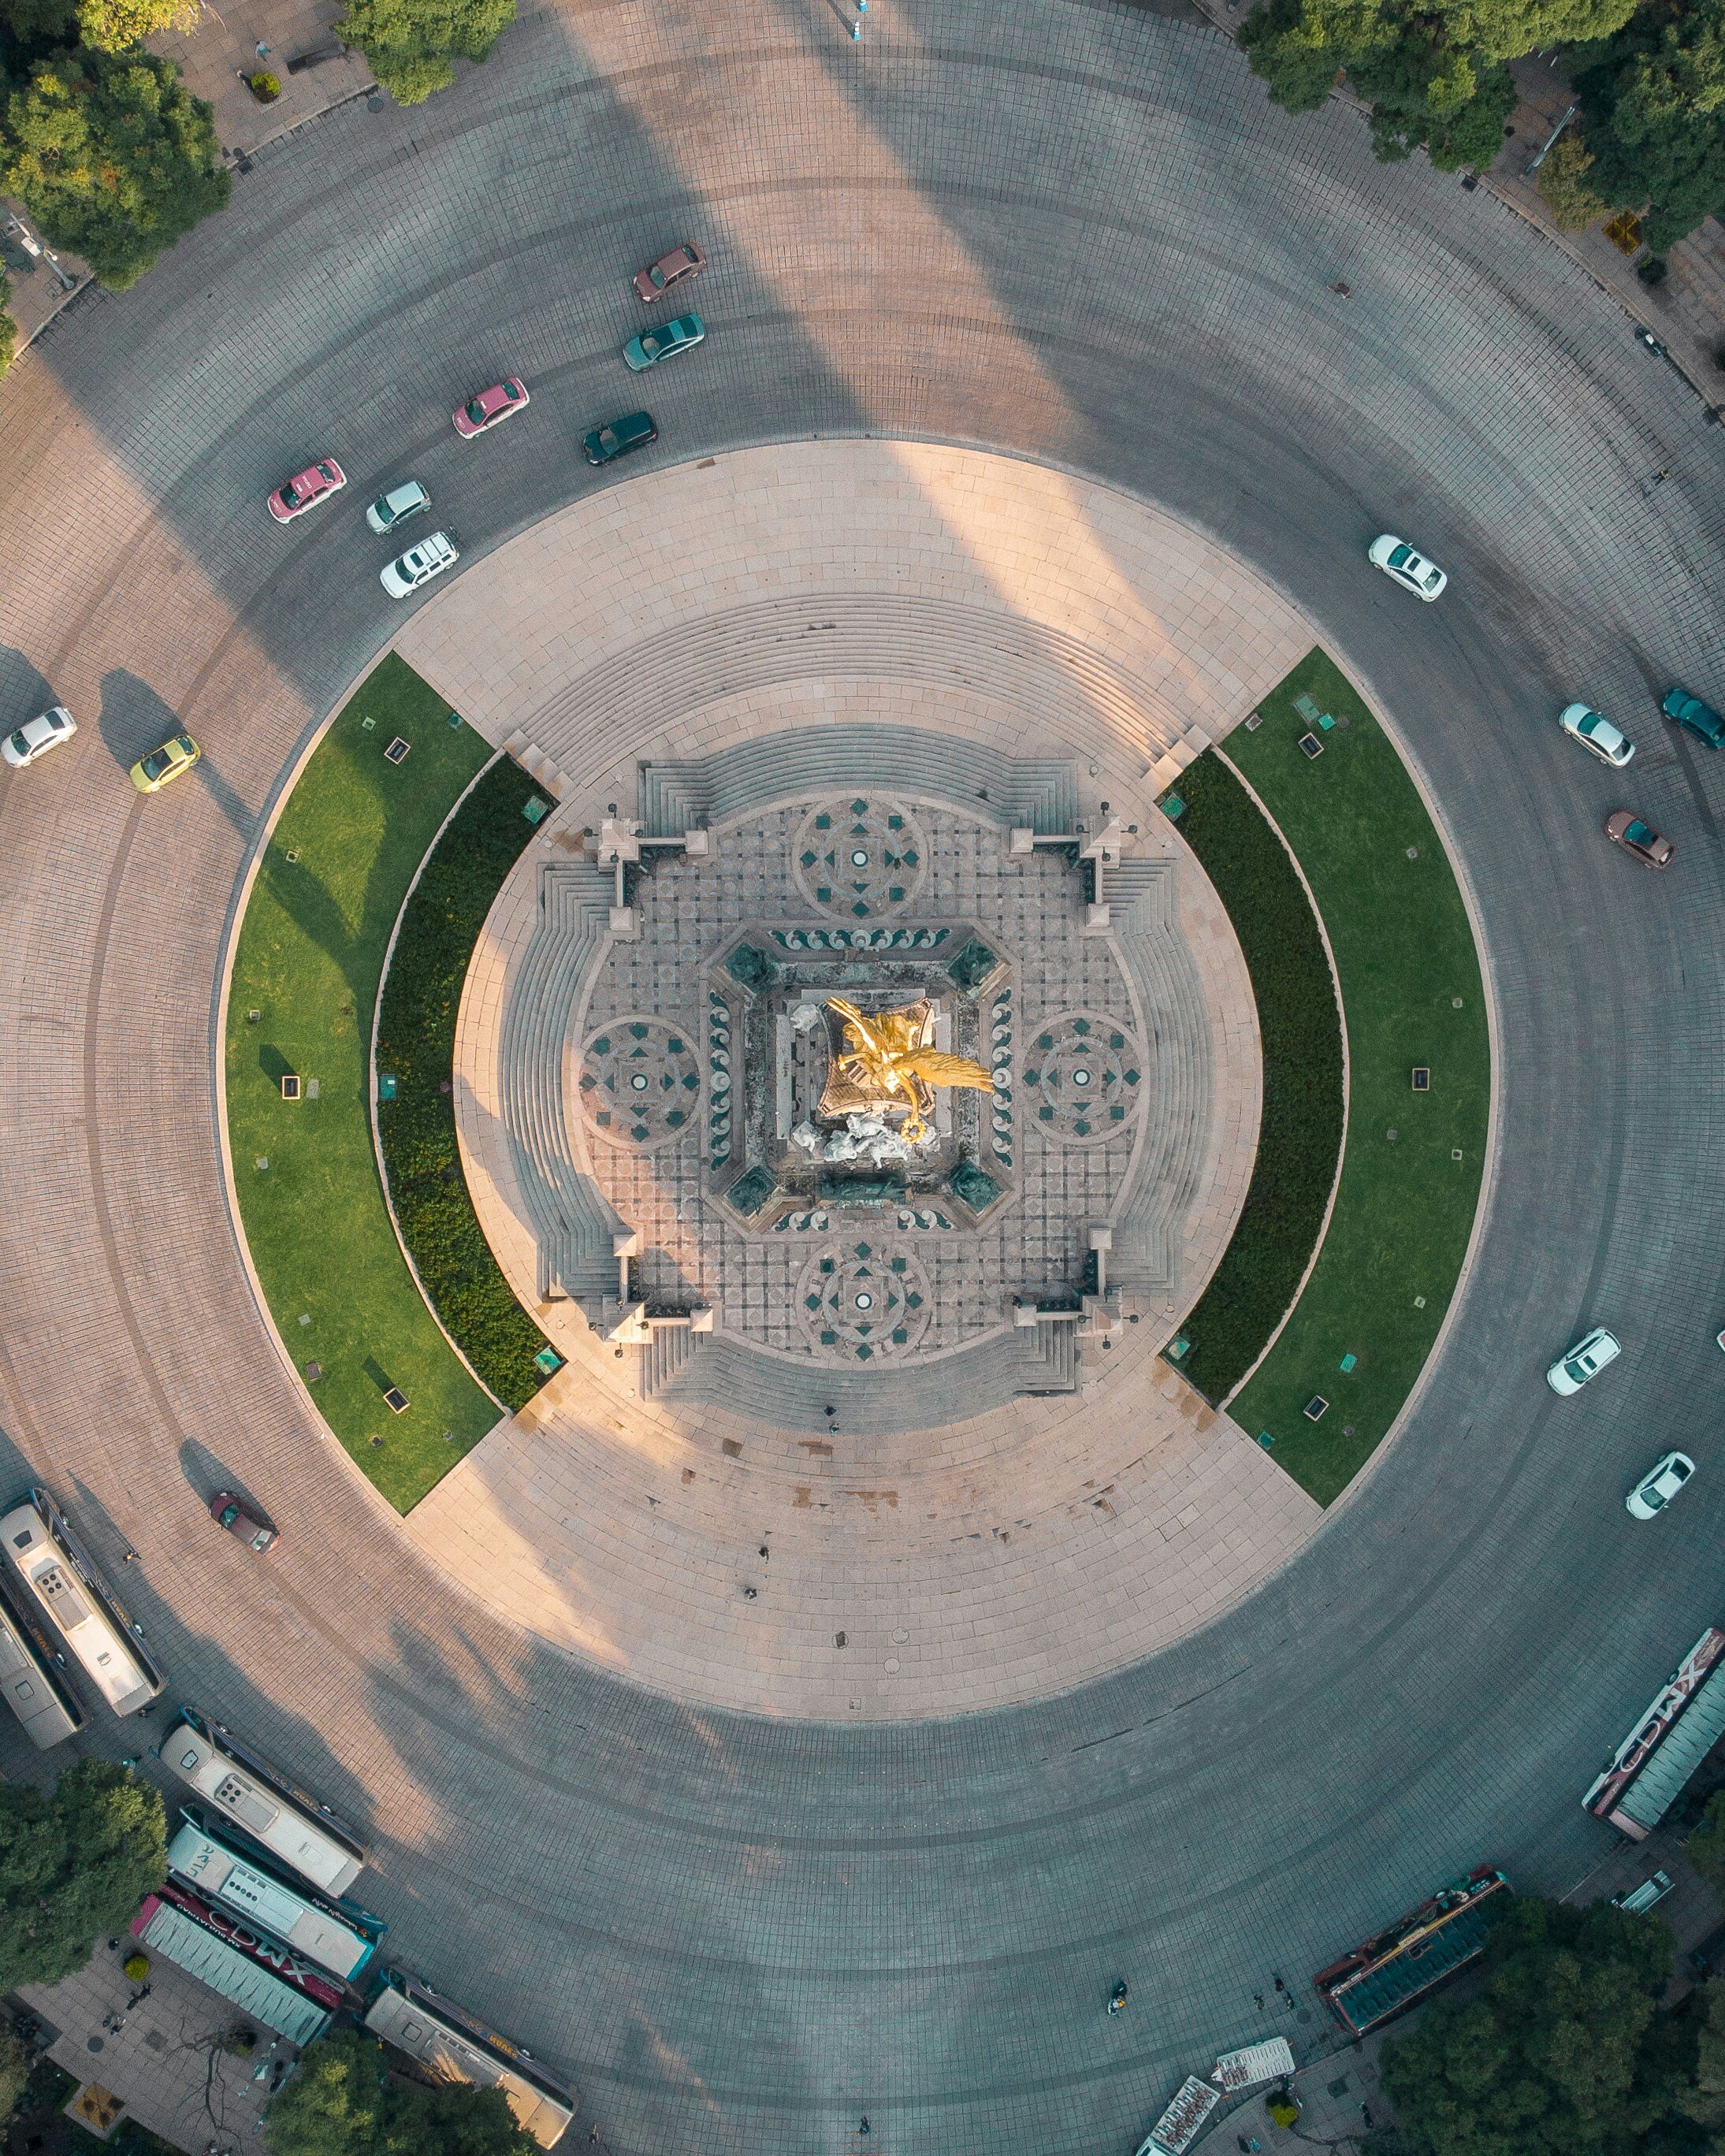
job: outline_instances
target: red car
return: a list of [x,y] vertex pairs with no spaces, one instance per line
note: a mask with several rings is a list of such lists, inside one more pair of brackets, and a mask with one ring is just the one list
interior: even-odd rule
[[243,1541],[252,1550],[261,1553],[269,1549],[279,1537],[277,1528],[232,1492],[222,1490],[211,1499],[209,1509],[212,1517]]
[[698,274],[706,264],[706,254],[695,242],[686,240],[649,265],[637,272],[633,280],[634,290],[644,303],[659,300],[674,284]]
[[531,400],[524,382],[512,377],[468,398],[451,415],[455,431],[465,438],[474,438],[522,408]]
[[293,520],[348,484],[342,468],[332,459],[321,459],[288,480],[268,497],[270,511],[278,521],[286,522]]

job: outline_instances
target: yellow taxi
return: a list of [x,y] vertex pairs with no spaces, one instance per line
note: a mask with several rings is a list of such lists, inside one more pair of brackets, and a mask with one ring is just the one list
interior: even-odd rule
[[154,793],[190,769],[202,757],[200,747],[188,734],[177,734],[139,760],[131,769],[131,783],[142,793]]

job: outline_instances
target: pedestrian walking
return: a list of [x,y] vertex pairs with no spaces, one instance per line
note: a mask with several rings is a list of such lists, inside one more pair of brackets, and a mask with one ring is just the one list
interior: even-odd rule
[[1277,1993],[1285,1996],[1288,1995],[1287,1987],[1283,1980],[1278,1974],[1274,1978],[1274,1989]]
[[1260,1993],[1255,1993],[1253,1995],[1256,2010],[1261,2012],[1266,2011],[1266,2000],[1264,1995]]
[[861,2134],[868,2135],[872,2132],[868,2115],[865,2114],[861,2116],[860,2129]]

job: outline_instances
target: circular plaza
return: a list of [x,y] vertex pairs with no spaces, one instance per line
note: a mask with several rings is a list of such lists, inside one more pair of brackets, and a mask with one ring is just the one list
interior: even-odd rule
[[[76,302],[0,388],[0,679],[11,711],[72,710],[79,739],[0,792],[8,1088],[0,1418],[16,1476],[54,1488],[127,1596],[173,1684],[357,1823],[393,1953],[580,2084],[579,2125],[616,2152],[1127,2151],[1187,2073],[1266,2027],[1253,2005],[1476,1862],[1561,1892],[1599,1853],[1578,1798],[1599,1758],[1712,1609],[1721,1482],[1703,1472],[1647,1562],[1620,1487],[1716,1395],[1717,773],[1656,711],[1667,676],[1719,699],[1720,430],[1571,260],[1484,189],[1374,157],[1353,113],[1281,114],[1214,30],[1110,3],[1015,17],[944,0],[845,37],[827,10],[544,9],[425,109],[341,109],[261,151],[213,219],[131,291]],[[1348,1087],[1318,1203],[1332,1253],[1384,1191],[1439,1195],[1312,1285],[1287,1373],[1198,1384],[1277,1087],[1270,987],[1295,964],[1336,971]],[[706,246],[705,346],[649,380],[660,443],[614,478],[581,460],[582,433],[624,407],[632,269],[688,230]],[[376,1176],[422,1104],[429,1249],[459,1188],[506,1292],[458,1354],[412,1280]],[[989,1079],[932,1089],[924,1137],[835,1096],[834,996]],[[353,503],[414,475],[459,540],[459,572],[398,610]],[[1671,875],[1645,877],[1599,836],[1621,784],[1557,733],[1572,696],[1620,716],[1639,742],[1632,803],[1678,843]],[[1267,808],[1294,863],[1252,917],[1201,776],[1223,759]],[[1361,968],[1367,863],[1390,916],[1446,907],[1418,967]],[[1624,1338],[1623,1368],[1572,1404],[1541,1383],[1552,1353],[1596,1321]],[[339,506],[277,530],[266,488],[326,451],[354,477]],[[288,1232],[336,1170],[372,1178],[388,1312],[344,1207]],[[1365,562],[1385,528],[1428,544],[1451,587],[1424,608]],[[517,372],[533,403],[490,441],[454,435],[454,401]],[[468,925],[447,973],[406,934],[421,869]],[[284,1532],[259,1562],[200,1509],[217,1486],[254,1492]],[[203,760],[158,799],[126,772],[178,724]],[[484,815],[468,883],[433,874],[468,804]],[[299,938],[287,963],[246,946],[271,906]],[[448,1029],[391,1012],[389,980]]]

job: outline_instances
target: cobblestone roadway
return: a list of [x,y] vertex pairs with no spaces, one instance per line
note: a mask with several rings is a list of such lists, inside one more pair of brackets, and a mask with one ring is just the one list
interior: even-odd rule
[[[1568,1884],[1598,1844],[1575,1799],[1590,1768],[1717,1604],[1720,1278],[1718,768],[1665,730],[1647,695],[1675,673],[1720,697],[1721,437],[1595,292],[1491,201],[1414,167],[1378,168],[1347,115],[1291,119],[1240,100],[1240,59],[1211,33],[1106,5],[880,0],[859,49],[824,4],[723,13],[674,1],[528,22],[450,98],[410,114],[343,112],[260,156],[234,208],[124,298],[80,300],[0,395],[0,694],[16,715],[64,696],[85,731],[0,800],[4,1083],[0,1096],[0,1402],[19,1453],[52,1475],[105,1555],[136,1543],[139,1609],[181,1690],[249,1730],[374,1833],[372,1885],[401,1954],[572,2069],[618,2152],[850,2150],[866,2109],[874,2152],[1127,2149],[1169,2087],[1210,2045],[1251,2035],[1266,1974],[1301,1974],[1463,1863],[1491,1856],[1535,1883]],[[625,273],[687,227],[715,243],[707,347],[653,382],[651,402],[676,452],[806,432],[915,429],[1049,454],[1164,499],[1281,581],[1388,697],[1466,849],[1503,1002],[1506,1168],[1463,1317],[1403,1444],[1276,1584],[1157,1661],[1054,1702],[942,1725],[853,1731],[692,1716],[526,1642],[447,1590],[303,1422],[244,1287],[223,1210],[212,1124],[212,1024],[224,913],[258,814],[294,745],[393,626],[352,502],[377,480],[417,467],[473,552],[591,485],[573,437],[636,397],[614,354],[637,319]],[[1678,839],[1672,873],[1644,878],[1598,836],[1619,785],[1558,739],[1552,714],[1574,692],[1619,712],[1642,743],[1625,796]],[[290,1534],[269,1568],[200,1522],[193,1495],[230,1471],[275,1502]],[[1379,524],[1407,524],[1455,574],[1442,607],[1413,607],[1359,561]],[[1625,1365],[1563,1406],[1538,1380],[1554,1342],[1597,1316],[1624,1332]],[[264,488],[326,447],[355,475],[345,501],[280,535],[262,513]],[[172,707],[208,742],[199,778],[147,803],[122,774]],[[444,416],[462,391],[512,366],[533,383],[534,408],[492,442],[458,444]],[[1633,1527],[1620,1491],[1676,1430],[1704,1471],[1671,1521]],[[1124,1973],[1136,2010],[1109,2021],[1101,2002]]]

